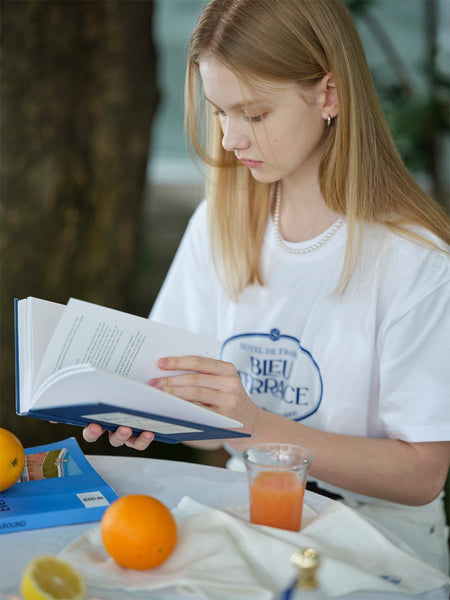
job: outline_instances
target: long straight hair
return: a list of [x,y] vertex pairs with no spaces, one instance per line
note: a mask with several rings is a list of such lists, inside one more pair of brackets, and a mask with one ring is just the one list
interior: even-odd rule
[[403,235],[427,243],[414,226],[424,227],[448,244],[450,240],[449,220],[444,210],[425,194],[405,167],[393,141],[380,105],[357,30],[344,4],[339,0],[211,0],[201,13],[189,46],[185,93],[185,122],[187,134],[195,151],[207,165],[207,192],[210,228],[215,265],[227,292],[234,300],[246,285],[263,283],[260,259],[262,242],[270,210],[270,185],[255,181],[249,170],[240,165],[232,152],[226,152],[221,145],[222,134],[218,118],[205,108],[199,72],[199,60],[208,53],[224,63],[240,80],[258,85],[258,81],[296,81],[306,90],[317,84],[327,73],[333,73],[339,104],[339,114],[332,126],[325,129],[319,175],[321,192],[328,207],[336,213],[346,217],[348,229],[346,252],[338,290],[345,291],[360,259],[365,222],[379,223]]

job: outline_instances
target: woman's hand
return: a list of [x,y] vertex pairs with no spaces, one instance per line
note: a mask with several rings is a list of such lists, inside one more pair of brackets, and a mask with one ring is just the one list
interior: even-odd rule
[[[243,424],[243,432],[251,434],[253,438],[252,443],[256,443],[255,438],[261,430],[262,419],[264,411],[251,400],[243,386],[234,365],[223,361],[195,356],[161,358],[158,362],[158,367],[163,370],[188,371],[180,375],[171,375],[150,380],[149,385],[239,421]],[[137,437],[132,437],[132,429],[122,426],[113,433],[109,433],[109,440],[112,446],[118,447],[124,444],[137,450],[145,450],[154,438],[154,434],[150,432],[143,432]],[[100,425],[93,423],[83,430],[83,438],[89,442],[94,442],[102,435],[103,430]],[[249,438],[238,439],[230,438],[227,442],[236,449],[241,449],[249,446]]]
[[[163,370],[189,371],[187,373],[151,379],[149,385],[191,402],[213,410],[221,414],[239,421],[243,424],[243,432],[249,433],[254,437],[260,430],[263,415],[264,411],[251,400],[244,388],[233,364],[219,360],[194,356],[162,357],[158,362],[158,367]],[[233,438],[227,442],[235,448],[247,447],[249,443],[248,438],[241,440]]]
[[[121,425],[115,432],[109,432],[109,440],[112,446],[119,447],[125,444],[128,447],[141,451],[145,450],[154,439],[154,433],[146,431],[142,432],[138,437],[133,436],[130,428]],[[88,442],[94,442],[101,436],[104,431],[100,425],[91,422],[83,431],[83,438]]]

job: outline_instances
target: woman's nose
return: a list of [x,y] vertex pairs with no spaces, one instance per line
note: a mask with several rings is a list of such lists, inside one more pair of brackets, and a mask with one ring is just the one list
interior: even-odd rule
[[250,143],[249,137],[245,133],[242,128],[237,124],[231,123],[229,119],[226,124],[223,125],[223,131],[222,144],[223,148],[227,151],[231,151],[242,150],[248,148]]

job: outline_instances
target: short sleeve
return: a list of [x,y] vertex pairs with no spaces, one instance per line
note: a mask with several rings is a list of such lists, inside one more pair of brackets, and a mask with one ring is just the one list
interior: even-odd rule
[[450,282],[447,280],[426,294],[388,327],[379,339],[380,369],[380,416],[389,435],[409,442],[426,442],[450,440]]

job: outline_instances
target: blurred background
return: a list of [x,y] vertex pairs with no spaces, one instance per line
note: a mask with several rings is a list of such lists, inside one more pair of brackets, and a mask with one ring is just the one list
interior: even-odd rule
[[[187,154],[183,130],[183,91],[186,44],[205,0],[1,0],[1,98],[0,328],[0,425],[13,431],[27,447],[75,436],[87,454],[135,454],[127,448],[112,449],[105,438],[94,445],[83,442],[80,428],[48,423],[15,415],[13,299],[33,296],[64,303],[72,296],[147,317],[189,218],[203,194],[202,174]],[[450,0],[347,0],[347,4],[358,26],[384,109],[403,158],[422,186],[449,211],[450,181],[449,68],[450,46]],[[221,465],[224,459],[223,452],[207,453],[182,446],[153,443],[144,454],[148,456]]]

